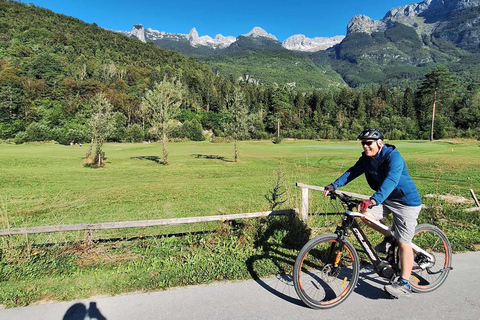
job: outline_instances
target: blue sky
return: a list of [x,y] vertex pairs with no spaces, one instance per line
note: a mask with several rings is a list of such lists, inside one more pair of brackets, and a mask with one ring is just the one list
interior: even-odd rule
[[377,20],[382,19],[386,12],[392,8],[416,2],[411,0],[309,0],[305,1],[263,0],[224,1],[212,0],[156,0],[127,0],[27,0],[23,3],[32,3],[39,7],[50,9],[54,12],[72,16],[88,23],[97,23],[100,27],[116,30],[130,31],[134,24],[142,24],[146,28],[173,33],[187,33],[195,26],[200,36],[207,35],[214,37],[217,33],[226,36],[236,36],[247,33],[254,27],[259,26],[275,36],[281,41],[295,34],[303,34],[308,37],[330,37],[338,35],[345,35],[347,24],[354,15],[363,14]]

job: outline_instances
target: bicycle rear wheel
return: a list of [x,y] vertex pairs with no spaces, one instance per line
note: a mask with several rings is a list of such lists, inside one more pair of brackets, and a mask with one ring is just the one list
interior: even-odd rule
[[336,234],[325,234],[314,238],[307,243],[302,249],[298,255],[294,266],[293,277],[294,286],[297,293],[301,300],[307,305],[316,309],[325,309],[333,307],[344,301],[354,289],[358,281],[359,273],[359,260],[357,252],[350,242],[344,240],[343,248],[341,248]]
[[417,226],[412,242],[433,256],[433,260],[420,252],[414,250],[414,261],[410,283],[414,292],[429,292],[438,288],[446,279],[451,268],[452,258],[452,250],[449,241],[443,232],[438,228],[432,225],[426,224],[422,224]]

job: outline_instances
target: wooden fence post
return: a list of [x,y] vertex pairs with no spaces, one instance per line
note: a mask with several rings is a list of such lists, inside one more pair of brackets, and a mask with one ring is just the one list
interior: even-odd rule
[[301,190],[302,194],[301,205],[301,209],[302,219],[305,223],[306,222],[308,217],[309,197],[309,189],[305,187],[302,187]]
[[93,230],[91,229],[86,229],[85,232],[85,242],[87,246],[91,246],[93,243]]

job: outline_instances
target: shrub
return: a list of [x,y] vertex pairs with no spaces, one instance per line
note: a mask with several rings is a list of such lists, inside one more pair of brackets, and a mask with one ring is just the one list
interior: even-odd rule
[[134,125],[127,127],[125,130],[124,140],[127,142],[132,142],[132,143],[136,142],[140,142],[144,141],[145,137],[145,133],[142,128],[139,124],[134,124]]
[[282,138],[280,137],[277,137],[273,138],[272,142],[275,144],[280,144],[282,142]]
[[60,144],[64,145],[68,145],[72,142],[77,143],[81,143],[87,141],[88,139],[84,131],[84,130],[79,129],[75,128],[75,129],[63,127],[57,127],[52,130],[52,134],[51,135],[52,139],[59,143]]
[[14,143],[17,144],[21,144],[27,141],[27,135],[25,131],[22,131],[17,133],[14,139]]
[[125,140],[126,130],[125,126],[127,121],[127,117],[123,114],[120,112],[115,112],[112,119],[113,123],[113,132],[109,135],[108,140],[111,141],[116,142],[120,142]]
[[184,137],[188,138],[193,141],[201,141],[205,140],[205,138],[203,134],[203,129],[201,124],[198,120],[194,119],[193,120],[187,121],[183,124],[182,129],[184,136]]
[[26,141],[42,141],[51,140],[52,136],[50,128],[47,126],[36,122],[32,122],[26,129]]

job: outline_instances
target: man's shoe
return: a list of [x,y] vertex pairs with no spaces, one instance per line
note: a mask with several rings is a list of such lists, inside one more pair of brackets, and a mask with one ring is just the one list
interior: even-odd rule
[[410,285],[406,280],[400,279],[391,284],[387,285],[384,286],[384,291],[388,293],[391,297],[398,299],[399,298],[410,298],[412,293],[412,291]]
[[392,245],[395,240],[396,239],[392,236],[388,236],[390,237],[384,237],[383,241],[376,246],[375,247],[376,252],[378,253],[387,254],[388,251]]

